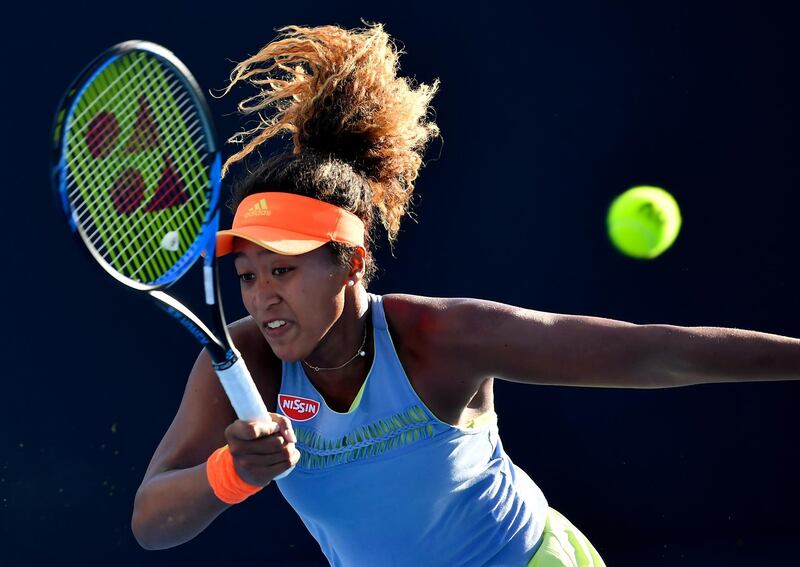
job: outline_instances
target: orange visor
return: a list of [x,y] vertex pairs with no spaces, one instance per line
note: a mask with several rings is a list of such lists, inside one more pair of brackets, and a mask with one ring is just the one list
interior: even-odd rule
[[232,252],[234,237],[243,238],[267,249],[285,255],[297,255],[307,253],[331,241],[364,247],[364,224],[356,215],[339,207],[309,197],[281,192],[263,192],[249,195],[238,206],[231,229],[218,232],[216,238],[216,256],[223,256]]

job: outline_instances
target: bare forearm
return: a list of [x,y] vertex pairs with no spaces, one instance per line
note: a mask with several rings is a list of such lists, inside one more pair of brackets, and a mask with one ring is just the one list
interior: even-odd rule
[[721,382],[800,380],[800,339],[756,331],[713,327],[684,327],[668,325],[649,325],[656,333],[653,348],[659,367],[664,368],[669,379],[665,387]]
[[201,532],[221,513],[230,506],[216,497],[208,482],[204,463],[188,469],[166,471],[155,476],[139,489],[136,496],[132,521],[132,529],[135,537],[141,546],[147,549],[164,549],[176,546],[192,539]]

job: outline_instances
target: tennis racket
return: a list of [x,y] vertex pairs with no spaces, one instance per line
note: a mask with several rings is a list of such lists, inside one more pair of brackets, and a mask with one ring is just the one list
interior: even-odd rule
[[[239,419],[272,420],[244,362],[228,335],[220,297],[215,255],[216,233],[218,229],[221,158],[206,100],[188,69],[168,50],[151,42],[129,41],[114,46],[94,60],[72,83],[57,112],[53,135],[53,183],[56,195],[72,232],[101,267],[116,280],[131,289],[148,294],[165,311],[181,323],[209,352],[214,368]],[[165,292],[203,256],[204,299],[210,315],[206,324],[184,304]]]

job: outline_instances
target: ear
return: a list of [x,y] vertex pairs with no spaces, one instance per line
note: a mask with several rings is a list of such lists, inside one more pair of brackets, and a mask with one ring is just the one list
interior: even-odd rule
[[359,246],[353,256],[351,267],[348,277],[350,279],[362,277],[365,271],[366,263],[366,251],[363,246]]

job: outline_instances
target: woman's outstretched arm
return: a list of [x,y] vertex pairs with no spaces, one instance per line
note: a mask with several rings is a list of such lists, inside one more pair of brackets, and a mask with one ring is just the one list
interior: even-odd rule
[[641,325],[597,317],[558,314],[531,310],[486,300],[464,298],[436,299],[435,316],[430,318],[438,350],[484,377],[492,376],[518,382],[553,385],[636,388],[662,388],[716,382],[800,380],[800,339],[755,331],[713,327],[685,327],[662,324]]
[[769,381],[800,380],[800,339],[762,332],[732,328],[706,327],[685,327],[659,324],[649,325],[657,350],[656,355],[662,359],[661,365],[667,369],[672,380],[671,386],[679,386],[718,382]]

